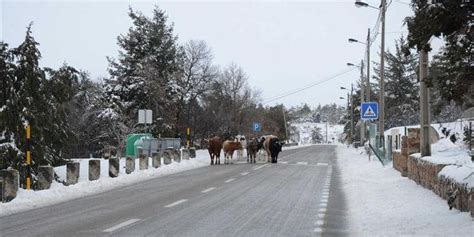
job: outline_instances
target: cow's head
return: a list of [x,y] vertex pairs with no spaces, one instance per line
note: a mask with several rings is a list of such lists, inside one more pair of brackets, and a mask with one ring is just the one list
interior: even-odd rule
[[241,150],[243,149],[242,144],[241,142],[235,142],[236,146],[235,144],[236,148],[236,149]]

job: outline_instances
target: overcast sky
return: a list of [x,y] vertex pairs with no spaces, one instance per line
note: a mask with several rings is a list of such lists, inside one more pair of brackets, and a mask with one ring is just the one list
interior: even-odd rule
[[[347,70],[346,62],[358,63],[364,56],[365,46],[358,44],[348,44],[349,37],[365,40],[368,28],[373,28],[378,15],[378,10],[369,8],[355,8],[354,0],[340,1],[225,1],[58,1],[22,1],[0,0],[1,13],[0,38],[14,48],[23,41],[26,27],[30,21],[34,21],[33,34],[39,45],[42,56],[41,65],[55,68],[59,67],[65,62],[79,69],[88,71],[94,79],[108,76],[106,56],[116,57],[117,53],[116,36],[126,33],[131,24],[127,14],[129,6],[150,16],[155,4],[167,12],[181,43],[194,39],[206,41],[213,50],[216,64],[225,66],[232,62],[241,66],[248,74],[251,87],[261,90],[264,100],[302,88]],[[340,86],[348,87],[359,79],[358,69],[301,92],[270,103],[281,103],[290,106],[306,103],[313,105],[332,103],[345,104],[339,97],[344,96],[346,92],[339,90]],[[386,24],[386,44],[389,49],[394,48],[394,41],[402,33],[407,34],[402,20],[413,12],[406,3],[410,0],[394,0],[388,9]],[[379,61],[378,51],[381,37],[378,37],[372,48],[372,60]],[[368,3],[378,7],[381,1],[369,0]]]

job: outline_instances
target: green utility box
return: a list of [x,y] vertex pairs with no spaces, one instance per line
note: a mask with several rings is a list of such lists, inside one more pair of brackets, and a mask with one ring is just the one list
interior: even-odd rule
[[131,134],[127,135],[126,150],[126,156],[136,157],[135,150],[136,152],[136,148],[135,145],[136,141],[142,138],[152,138],[152,134],[146,133],[138,133],[136,134]]

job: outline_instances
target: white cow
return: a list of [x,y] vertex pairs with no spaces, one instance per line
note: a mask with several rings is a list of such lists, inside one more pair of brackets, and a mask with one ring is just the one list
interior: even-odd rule
[[243,159],[244,151],[244,150],[247,146],[247,141],[244,135],[238,135],[235,137],[235,141],[237,141],[241,143],[242,147],[242,149],[237,150],[237,154],[238,160],[242,160]]

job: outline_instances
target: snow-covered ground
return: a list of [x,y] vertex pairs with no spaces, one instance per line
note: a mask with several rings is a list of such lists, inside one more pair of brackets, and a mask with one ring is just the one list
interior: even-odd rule
[[[312,143],[311,135],[314,128],[319,127],[324,139],[326,138],[326,123],[303,122],[299,123],[295,123],[291,124],[291,127],[296,127],[296,134],[292,134],[291,139],[294,140],[300,144],[308,144]],[[328,140],[330,142],[336,142],[341,134],[343,133],[343,125],[327,124],[327,128]]]
[[[118,177],[112,179],[108,175],[108,161],[101,159],[101,176],[99,180],[91,181],[88,180],[88,159],[77,159],[80,163],[80,175],[78,184],[67,186],[53,181],[50,189],[38,191],[27,191],[20,188],[16,198],[8,203],[0,203],[0,216],[7,215],[26,210],[43,207],[70,200],[93,194],[104,192],[120,187],[163,176],[209,165],[210,161],[207,150],[198,150],[196,158],[188,160],[182,160],[181,163],[174,162],[169,165],[163,165],[156,169],[151,167],[151,159],[149,159],[149,169],[145,170],[139,170],[138,159],[136,160],[135,171],[131,174],[125,174],[125,159],[120,159],[120,172]],[[61,179],[66,180],[66,166],[55,167],[55,171]]]
[[420,186],[407,178],[403,177],[389,165],[384,167],[376,160],[369,161],[362,148],[358,149],[350,148],[340,145],[337,150],[338,158],[338,164],[341,170],[342,184],[346,197],[349,214],[349,230],[352,236],[407,236],[473,236],[474,230],[474,225],[469,213],[459,211],[454,209],[450,211],[446,202],[431,191]]

